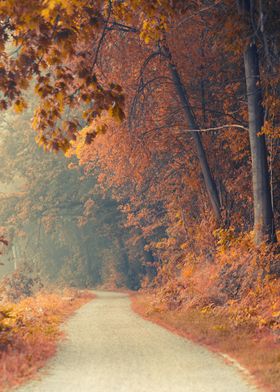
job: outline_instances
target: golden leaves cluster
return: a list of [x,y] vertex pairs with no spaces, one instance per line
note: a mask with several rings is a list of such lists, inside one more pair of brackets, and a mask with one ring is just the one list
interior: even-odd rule
[[[35,91],[41,102],[34,115],[33,126],[38,135],[37,139],[38,143],[48,149],[67,151],[71,141],[75,139],[80,129],[88,127],[108,111],[110,117],[119,122],[124,121],[124,96],[120,86],[111,83],[108,87],[94,71],[96,53],[100,37],[104,31],[105,22],[110,14],[110,9],[115,21],[140,25],[139,35],[146,43],[161,38],[163,32],[169,28],[174,12],[184,12],[186,6],[184,1],[157,0],[156,2],[133,0],[106,2],[102,1],[70,0],[0,0],[0,18],[5,26],[0,29],[0,54],[4,60],[0,65],[0,89],[4,97],[0,103],[0,108],[5,109],[11,104],[19,114],[27,107],[21,92],[27,89],[35,78]],[[101,130],[96,130],[87,136],[86,140],[89,144]],[[7,52],[8,37],[12,37],[8,44],[13,48]],[[90,41],[95,49],[88,49]],[[83,112],[78,114],[79,108]]]

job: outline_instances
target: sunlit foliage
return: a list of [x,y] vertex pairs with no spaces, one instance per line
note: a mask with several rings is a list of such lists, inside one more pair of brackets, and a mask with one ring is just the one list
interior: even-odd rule
[[93,298],[92,294],[85,292],[80,292],[73,290],[66,290],[56,293],[40,293],[33,297],[23,298],[17,303],[3,301],[1,297],[0,307],[0,391],[8,390],[20,384],[34,375],[36,371],[42,367],[51,356],[55,353],[58,339],[63,335],[58,326],[80,306]]

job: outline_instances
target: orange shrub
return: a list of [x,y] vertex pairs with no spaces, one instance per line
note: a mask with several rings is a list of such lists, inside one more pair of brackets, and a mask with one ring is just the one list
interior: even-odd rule
[[93,298],[93,293],[67,289],[61,292],[54,293],[40,292],[35,296],[26,298],[17,303],[5,303],[0,304],[0,391],[8,390],[34,375],[36,371],[44,365],[47,360],[55,353],[58,339],[62,336],[59,326],[65,319],[83,304]]

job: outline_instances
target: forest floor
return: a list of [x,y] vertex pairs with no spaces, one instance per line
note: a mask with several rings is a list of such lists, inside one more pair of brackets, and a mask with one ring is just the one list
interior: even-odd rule
[[258,331],[256,327],[251,325],[236,328],[228,316],[209,312],[205,313],[198,309],[183,308],[174,310],[167,310],[161,311],[153,306],[154,298],[152,294],[143,293],[141,294],[132,294],[132,309],[146,319],[164,327],[173,332],[205,347],[213,352],[219,353],[227,361],[236,365],[245,375],[250,373],[255,385],[258,385],[261,390],[276,392],[280,392],[280,346],[279,337],[275,336],[272,332],[265,329]]
[[71,289],[57,290],[51,292],[42,291],[31,297],[24,298],[15,303],[7,300],[0,303],[0,391],[9,391],[14,387],[19,385],[36,375],[37,371],[44,366],[49,358],[55,355],[58,343],[64,336],[59,326],[81,306],[94,298],[93,293],[88,291],[82,291]]
[[52,359],[44,370],[40,372],[39,378],[18,389],[18,392],[74,392],[78,391],[87,392],[145,392],[149,391],[158,392],[228,392],[251,392],[256,390],[235,366],[229,366],[221,357],[190,341],[174,334],[167,330],[142,318],[131,309],[131,301],[127,294],[112,292],[96,292],[96,299],[85,305],[65,324],[63,330],[68,336],[67,340],[62,341],[56,356]]

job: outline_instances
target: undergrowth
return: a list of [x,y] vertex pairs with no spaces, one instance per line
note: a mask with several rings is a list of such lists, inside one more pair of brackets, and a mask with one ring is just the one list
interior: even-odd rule
[[[226,354],[238,361],[241,365],[247,369],[253,377],[253,383],[258,385],[264,390],[271,392],[279,392],[280,388],[280,343],[278,337],[270,332],[266,329],[256,329],[254,325],[250,323],[235,326],[228,315],[224,312],[216,311],[216,309],[210,308],[206,311],[203,309],[183,307],[171,310],[167,309],[163,310],[155,307],[156,295],[152,294],[143,293],[132,297],[133,301],[133,309],[142,316],[165,327],[173,332],[206,346],[210,350]],[[246,378],[248,374],[244,374]]]
[[[166,257],[158,268],[158,274],[152,283],[144,282],[142,296],[135,300],[136,308],[142,314],[152,319],[198,340],[231,355],[251,370],[258,380],[271,391],[276,392],[280,391],[280,253],[278,244],[254,246],[252,233],[236,233],[234,228],[214,230],[210,221],[197,227],[197,233],[192,232],[192,240],[187,239],[182,243],[172,244],[183,249],[179,258],[170,258],[170,242],[166,246]],[[158,246],[164,254],[165,244],[160,242]]]
[[16,303],[7,300],[0,302],[0,391],[4,391],[9,390],[35,375],[36,371],[43,366],[50,357],[56,352],[57,342],[62,337],[62,333],[59,328],[60,324],[70,315],[83,304],[93,298],[92,294],[88,292],[69,289],[66,289],[52,293],[42,291],[31,297],[24,297]]

